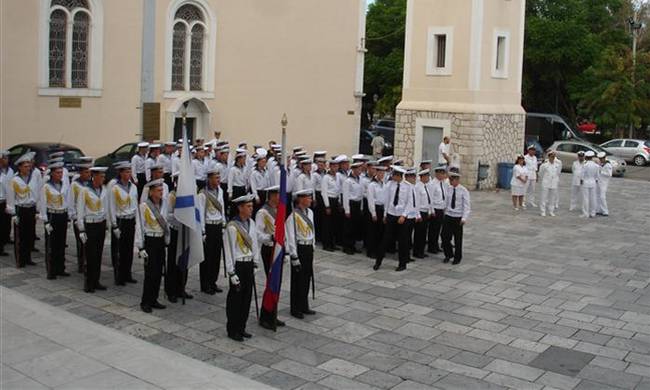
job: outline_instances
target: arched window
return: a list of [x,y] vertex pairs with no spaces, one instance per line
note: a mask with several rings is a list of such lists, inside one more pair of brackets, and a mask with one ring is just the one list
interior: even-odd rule
[[89,49],[91,14],[87,0],[52,0],[50,4],[49,23],[49,50],[48,54],[49,74],[49,86],[63,88],[88,88],[89,60]]
[[193,4],[187,3],[178,8],[174,16],[171,57],[171,89],[177,91],[202,91],[204,78],[203,75],[204,70],[203,68],[205,52],[205,37],[207,33],[206,19],[201,9]]

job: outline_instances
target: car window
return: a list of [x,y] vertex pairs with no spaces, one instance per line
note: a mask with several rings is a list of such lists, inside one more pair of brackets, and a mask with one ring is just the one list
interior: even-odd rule
[[64,153],[64,161],[67,162],[74,162],[78,160],[78,158],[83,156],[83,155],[80,150],[77,150],[74,149],[70,150],[66,150]]
[[10,161],[16,161],[14,160],[23,154],[24,154],[25,148],[24,146],[19,145],[9,149]]
[[650,147],[650,141],[645,141],[645,143],[644,143],[646,147]]
[[558,144],[556,150],[562,152],[574,153],[575,151],[575,147],[576,145],[568,143],[561,143],[563,144]]
[[603,145],[603,147],[609,148],[610,147],[621,147],[623,141],[621,140],[613,140]]
[[133,144],[126,144],[118,148],[115,152],[115,156],[119,158],[128,158],[130,155],[131,151],[133,148]]
[[624,147],[629,148],[634,148],[638,147],[638,143],[636,141],[632,141],[628,140],[626,141],[625,142]]

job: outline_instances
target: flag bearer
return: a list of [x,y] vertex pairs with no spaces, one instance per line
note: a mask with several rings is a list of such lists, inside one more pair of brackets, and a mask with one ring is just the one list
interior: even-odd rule
[[229,338],[239,341],[253,336],[246,331],[246,324],[248,319],[254,281],[254,273],[260,262],[260,251],[258,246],[255,222],[252,218],[254,195],[249,194],[232,199],[233,204],[237,209],[237,213],[227,225],[224,235],[224,242],[226,266],[230,281],[230,285],[226,303],[227,321],[227,333]]
[[212,296],[216,293],[221,293],[223,290],[217,286],[217,282],[221,260],[221,254],[223,246],[223,227],[225,223],[225,209],[223,197],[223,192],[220,186],[220,175],[219,170],[215,168],[206,172],[207,174],[207,180],[206,187],[198,193],[198,207],[200,211],[203,225],[204,251],[204,261],[200,263],[200,281],[201,291]]
[[377,248],[381,243],[384,232],[385,200],[386,196],[385,191],[388,186],[384,182],[384,177],[388,168],[382,166],[378,166],[374,168],[376,172],[370,184],[368,185],[367,196],[369,211],[371,218],[368,228],[369,233],[368,238],[368,244],[366,250],[368,258],[376,258]]
[[16,160],[17,173],[8,181],[6,191],[7,191],[6,208],[7,213],[11,215],[14,229],[14,242],[16,262],[18,269],[27,265],[35,265],[31,257],[31,253],[34,243],[34,235],[36,210],[36,206],[39,200],[41,188],[40,182],[32,169],[33,152],[29,152]]
[[109,204],[112,232],[111,242],[116,243],[117,251],[116,262],[113,264],[115,284],[124,286],[126,282],[133,283],[137,282],[132,276],[131,272],[133,260],[134,237],[135,233],[136,219],[138,207],[137,188],[131,181],[131,168],[129,164],[122,164],[117,166],[118,174],[116,182],[108,189],[110,193],[109,200]]
[[77,211],[76,216],[80,239],[84,243],[86,258],[84,291],[88,293],[93,293],[97,290],[106,290],[106,287],[100,283],[100,276],[102,255],[107,227],[109,195],[103,184],[105,179],[106,167],[94,167],[90,169],[91,175],[91,181],[90,185],[83,188],[79,195],[77,202]]
[[72,223],[75,237],[76,245],[77,262],[78,268],[78,273],[84,273],[86,261],[86,253],[85,244],[81,241],[79,228],[76,222],[77,206],[80,195],[84,188],[90,185],[90,179],[91,175],[90,170],[92,163],[83,162],[76,165],[77,169],[77,176],[72,180],[71,187],[71,203],[69,209],[69,219]]
[[432,212],[432,204],[430,176],[430,169],[424,169],[418,172],[419,181],[415,184],[416,198],[416,207],[420,214],[420,220],[415,223],[414,234],[413,257],[421,259],[425,257],[425,249],[427,242],[429,224]]
[[[453,171],[449,173],[450,180],[450,184],[445,195],[447,199],[442,234],[442,244],[445,255],[444,263],[448,263],[452,257],[454,259],[452,264],[457,264],[461,262],[462,258],[463,234],[463,228],[469,217],[470,213],[470,195],[468,190],[460,184],[460,173]],[[454,245],[450,244],[453,236]]]
[[342,199],[343,197],[343,207],[345,215],[345,219],[343,224],[344,236],[344,253],[351,255],[357,252],[355,247],[356,242],[363,239],[363,226],[362,204],[364,197],[364,189],[361,181],[360,174],[362,162],[356,162],[351,165],[351,171],[349,175],[343,182]]
[[9,165],[9,152],[6,150],[0,150],[0,256],[8,256],[9,254],[4,251],[4,246],[10,242],[11,222],[11,215],[6,212],[6,198],[8,182],[13,178],[14,174],[13,170]]
[[292,213],[287,220],[286,231],[286,248],[291,260],[291,293],[290,297],[291,315],[300,319],[304,318],[304,315],[312,315],[316,313],[309,308],[308,298],[310,283],[313,285],[313,257],[315,241],[315,236],[313,212],[310,208],[313,194],[313,190],[305,189],[295,193],[296,198],[295,207]]
[[339,202],[340,188],[337,179],[337,174],[339,167],[339,163],[334,159],[329,160],[329,170],[323,177],[321,181],[321,192],[323,200],[323,231],[322,235],[323,249],[330,252],[336,250],[336,240],[338,225]]
[[169,228],[165,218],[166,212],[162,196],[164,179],[157,179],[145,184],[148,189],[148,198],[139,205],[139,212],[135,243],[140,255],[144,262],[144,277],[143,290],[140,307],[146,313],[151,313],[153,309],[163,309],[167,308],[158,301],[161,279],[166,257],[165,246],[169,241]]
[[44,224],[45,230],[45,246],[46,248],[45,259],[47,271],[47,279],[56,279],[57,276],[69,276],[70,274],[65,271],[65,245],[67,233],[68,215],[71,200],[70,195],[70,186],[65,184],[63,180],[63,162],[59,162],[47,166],[50,171],[48,182],[44,183],[39,201],[39,215]]

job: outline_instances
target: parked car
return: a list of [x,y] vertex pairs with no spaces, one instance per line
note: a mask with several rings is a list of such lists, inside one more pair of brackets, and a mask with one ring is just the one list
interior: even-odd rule
[[130,161],[132,157],[137,151],[137,142],[133,142],[124,144],[116,149],[112,152],[106,155],[100,157],[95,160],[95,164],[102,166],[108,167],[106,175],[106,181],[110,180],[117,175],[112,164],[118,161]]
[[64,152],[64,166],[70,171],[76,170],[75,164],[78,158],[84,156],[83,152],[78,148],[68,144],[44,142],[39,142],[35,143],[28,143],[16,145],[8,149],[9,153],[10,164],[13,166],[14,163],[19,157],[28,152],[35,152],[35,165],[44,172],[47,168],[48,155],[53,152],[62,151]]
[[643,166],[650,163],[650,140],[628,139],[614,139],[599,145],[605,150],[613,154],[620,156],[629,162],[633,162],[637,166]]
[[568,140],[566,141],[557,141],[551,145],[549,149],[556,151],[556,155],[563,163],[563,171],[570,172],[573,161],[577,159],[577,153],[580,151],[592,151],[596,154],[604,151],[607,155],[607,158],[612,165],[614,176],[624,176],[626,169],[626,163],[624,159],[609,152],[597,145],[575,140]]
[[[359,143],[359,153],[362,154],[372,156],[372,145],[371,147],[372,139],[376,136],[377,132],[365,129],[360,130]],[[393,145],[391,141],[387,140],[384,134],[385,145],[383,153],[385,155],[389,155],[393,154]]]

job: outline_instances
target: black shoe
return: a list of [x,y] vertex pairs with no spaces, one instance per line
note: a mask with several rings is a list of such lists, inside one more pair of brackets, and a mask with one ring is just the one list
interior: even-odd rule
[[269,323],[265,321],[260,321],[259,324],[261,327],[269,330],[276,331],[276,328],[272,325]]
[[64,271],[61,272],[56,275],[64,277],[69,277],[70,275],[71,274]]
[[443,263],[449,263],[450,259],[450,258],[445,257],[445,260],[444,258]]
[[292,312],[291,315],[296,318],[300,319],[304,319],[304,317],[303,313],[296,313]]
[[243,331],[241,335],[243,336],[241,337],[247,338],[251,338],[252,336],[253,335],[245,331]]
[[169,296],[168,295],[167,300],[172,303],[177,303],[178,299],[174,296]]
[[306,315],[314,315],[317,313],[313,310],[309,309],[305,310],[303,310],[302,313]]
[[412,258],[410,258],[405,262],[408,263],[414,262],[416,261]]
[[186,292],[184,292],[182,296],[183,298],[188,299],[192,299],[194,298],[193,295],[190,294]]
[[458,264],[462,261],[458,260],[455,260],[451,263],[454,265]]
[[30,266],[34,266],[38,265],[34,262],[30,260],[29,262],[28,260],[25,264]]
[[414,254],[413,257],[419,259],[423,259],[426,257],[422,254]]
[[379,269],[381,265],[381,263],[377,262],[373,265],[373,270],[375,271],[379,270]]
[[126,279],[125,282],[134,284],[138,283],[136,282],[138,281],[132,278],[128,278],[130,279]]
[[89,293],[94,293],[95,291],[94,289],[90,288],[84,288],[84,292]]
[[228,334],[228,337],[233,340],[237,341],[242,342],[244,341],[244,337],[243,339],[242,335],[236,334]]
[[218,293],[222,293],[223,291],[222,289],[217,286],[215,286],[214,289],[215,292]]
[[277,318],[275,322],[277,327],[282,327],[286,326],[285,322],[282,321],[278,319]]
[[166,307],[167,306],[163,305],[157,301],[155,301],[151,306],[152,308],[157,309],[165,309]]
[[406,266],[405,265],[401,265],[396,268],[396,272],[400,272],[406,270]]
[[118,286],[124,286],[127,284],[123,281],[115,281],[115,285]]
[[201,293],[202,292],[209,295],[215,295],[216,293],[216,291],[212,289],[201,289]]
[[96,290],[104,291],[107,290],[107,287],[101,284],[97,283],[97,285],[95,287]]
[[2,251],[1,253],[0,251],[0,256],[9,256],[9,253],[8,253],[4,251]]
[[152,313],[152,307],[148,305],[142,304],[140,306],[143,312],[148,313]]
[[47,280],[54,280],[58,278],[54,275],[47,275]]

